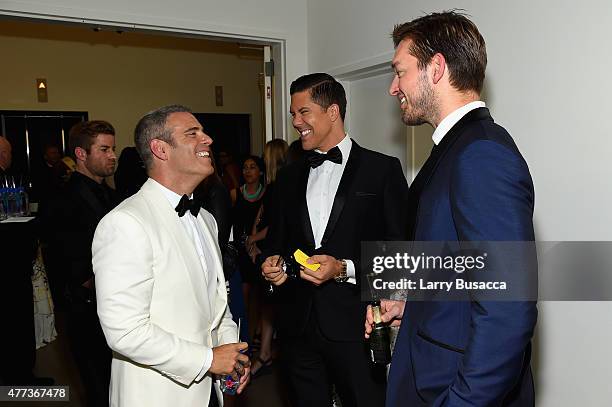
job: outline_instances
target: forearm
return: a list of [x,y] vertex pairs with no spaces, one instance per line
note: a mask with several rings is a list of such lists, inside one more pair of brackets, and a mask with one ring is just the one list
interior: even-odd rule
[[268,227],[265,227],[265,228],[256,233],[252,235],[251,235],[249,240],[254,243],[262,240],[265,239],[268,231]]

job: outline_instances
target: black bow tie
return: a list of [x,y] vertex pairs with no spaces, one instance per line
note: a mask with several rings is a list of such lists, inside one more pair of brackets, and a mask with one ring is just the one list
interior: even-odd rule
[[198,214],[201,207],[200,203],[194,199],[189,199],[188,195],[183,195],[175,209],[179,217],[184,216],[187,211],[190,211],[193,216],[197,217]]
[[311,168],[316,168],[320,166],[324,161],[328,160],[337,164],[342,164],[342,154],[339,148],[336,146],[328,151],[326,155],[315,151],[311,151],[306,157],[309,164]]

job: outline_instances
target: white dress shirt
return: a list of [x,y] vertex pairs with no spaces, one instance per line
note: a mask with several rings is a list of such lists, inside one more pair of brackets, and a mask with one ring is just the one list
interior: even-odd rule
[[445,117],[436,128],[432,136],[433,142],[438,145],[451,128],[462,118],[471,111],[481,107],[485,107],[485,103],[481,101],[475,101],[467,104],[457,109]]
[[[321,248],[321,242],[327,226],[338,187],[348,160],[352,146],[352,142],[350,138],[347,134],[337,146],[342,154],[342,164],[337,164],[328,160],[316,168],[311,168],[309,175],[306,194],[307,205],[315,242],[315,249]],[[354,263],[349,259],[344,259],[347,263],[347,270],[348,282],[352,284],[356,284],[355,271]],[[314,150],[322,154],[327,153]]]
[[[217,277],[214,269],[209,269],[207,264],[214,264],[213,260],[210,256],[214,248],[208,246],[207,242],[197,222],[197,218],[192,215],[188,210],[183,217],[177,217],[180,221],[188,236],[192,239],[202,266],[205,281],[207,282],[207,287],[201,288],[208,291],[208,298],[210,310],[214,308],[211,301],[216,295],[216,281]],[[177,194],[171,190],[158,183],[157,183],[172,207],[176,208],[182,196]],[[195,380],[197,382],[201,380],[209,369],[212,363],[213,357],[212,349],[208,349],[205,358],[202,369]],[[191,194],[190,199],[194,196]]]

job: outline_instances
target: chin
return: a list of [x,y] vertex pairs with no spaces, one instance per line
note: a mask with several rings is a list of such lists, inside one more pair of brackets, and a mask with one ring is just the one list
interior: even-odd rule
[[307,141],[303,141],[303,140],[301,141],[302,149],[306,151],[312,150],[315,148],[313,144],[314,143],[310,143]]

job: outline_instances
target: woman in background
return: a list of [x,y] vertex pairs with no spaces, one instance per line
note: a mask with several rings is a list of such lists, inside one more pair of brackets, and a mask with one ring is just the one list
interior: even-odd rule
[[[274,139],[266,144],[264,151],[264,160],[266,168],[266,191],[261,208],[259,210],[256,221],[246,242],[247,249],[254,263],[258,254],[265,248],[267,232],[275,214],[279,212],[276,208],[281,199],[277,195],[275,185],[278,172],[286,163],[288,145],[283,139]],[[253,378],[261,375],[269,371],[272,363],[272,347],[274,311],[274,306],[265,292],[268,288],[268,284],[259,284],[261,301],[260,312],[260,320],[261,344],[260,352],[252,363],[251,373]]]
[[[257,315],[256,296],[250,295],[254,292],[253,287],[261,281],[260,272],[252,261],[245,244],[248,236],[250,235],[265,194],[265,187],[263,182],[264,166],[261,158],[254,156],[248,156],[243,163],[242,174],[245,182],[241,187],[231,190],[231,198],[234,206],[233,213],[233,238],[239,252],[238,257],[238,266],[242,280],[242,288],[244,301],[246,305],[249,337],[253,339],[257,326]],[[242,339],[251,343],[247,337]]]

